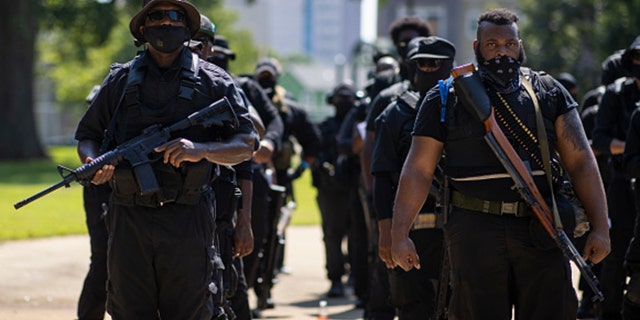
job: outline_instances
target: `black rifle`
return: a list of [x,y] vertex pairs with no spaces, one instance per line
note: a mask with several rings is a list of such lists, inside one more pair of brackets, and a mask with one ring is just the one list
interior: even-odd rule
[[537,187],[529,171],[509,142],[495,119],[494,111],[485,90],[473,65],[467,64],[456,68],[451,72],[454,77],[454,87],[465,108],[483,122],[486,130],[485,139],[503,166],[511,177],[515,184],[515,189],[532,209],[546,231],[560,249],[566,258],[574,262],[579,269],[583,277],[594,292],[593,301],[605,299],[598,287],[598,280],[588,265],[579,253],[562,228],[555,227],[552,213]]
[[[64,186],[69,188],[71,182],[77,181],[83,185],[87,185],[97,171],[105,165],[116,165],[124,160],[128,161],[133,169],[142,196],[150,195],[161,191],[150,163],[158,158],[158,154],[153,150],[170,140],[172,133],[198,125],[204,127],[229,125],[237,128],[238,124],[237,116],[230,103],[225,97],[190,115],[186,118],[168,127],[163,128],[159,123],[144,129],[142,134],[124,143],[113,150],[103,154],[92,161],[73,170],[59,165],[58,170],[63,180],[15,204],[13,208],[18,209]],[[65,176],[63,172],[70,173]]]
[[258,274],[256,280],[259,288],[257,296],[258,301],[257,304],[258,309],[264,309],[273,308],[270,301],[271,290],[274,284],[274,280],[276,269],[277,256],[279,243],[278,230],[278,226],[282,213],[281,209],[284,204],[286,196],[286,188],[280,185],[270,184],[270,198],[268,214],[269,228],[266,237],[266,243],[263,251],[260,255]]

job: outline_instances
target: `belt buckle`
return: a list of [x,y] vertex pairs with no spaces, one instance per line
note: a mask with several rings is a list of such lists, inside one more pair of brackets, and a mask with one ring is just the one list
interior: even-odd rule
[[516,214],[517,216],[518,211],[518,207],[519,203],[517,201],[515,202],[501,202],[501,214]]

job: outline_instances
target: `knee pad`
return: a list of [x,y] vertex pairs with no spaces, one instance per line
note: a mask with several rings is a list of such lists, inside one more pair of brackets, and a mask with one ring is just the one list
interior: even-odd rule
[[640,308],[640,273],[636,273],[632,274],[626,288],[627,289],[626,298],[627,302],[633,304],[639,308]]

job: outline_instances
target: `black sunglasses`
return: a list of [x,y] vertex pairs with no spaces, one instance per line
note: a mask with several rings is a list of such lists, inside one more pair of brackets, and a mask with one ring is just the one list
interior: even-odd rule
[[439,68],[442,64],[444,60],[440,59],[420,58],[415,60],[415,61],[417,65],[420,69],[427,68],[431,69],[435,68]]
[[184,12],[177,10],[157,10],[148,13],[147,16],[148,17],[150,21],[160,21],[164,20],[165,17],[167,17],[172,21],[177,22],[181,22],[185,20],[185,16]]
[[200,42],[204,45],[210,44],[212,42],[209,38],[205,36],[201,36],[201,37],[194,38],[193,40],[199,41]]

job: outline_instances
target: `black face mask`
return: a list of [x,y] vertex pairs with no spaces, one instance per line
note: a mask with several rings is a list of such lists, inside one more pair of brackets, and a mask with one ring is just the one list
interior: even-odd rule
[[214,55],[214,56],[207,58],[207,62],[208,61],[218,66],[226,71],[228,70],[228,59],[224,58],[220,58]]
[[269,77],[263,77],[265,78],[260,78],[258,79],[258,83],[260,84],[263,89],[272,89],[275,87],[276,83],[275,79],[273,79]]
[[151,46],[157,50],[164,53],[171,53],[181,48],[184,44],[184,42],[189,40],[190,36],[188,29],[182,26],[177,26],[160,25],[156,26],[144,27],[144,36]]
[[505,86],[511,82],[519,77],[521,63],[519,61],[511,57],[507,56],[499,56],[492,59],[485,61],[478,66],[485,70],[493,79],[498,81],[496,82],[502,86]]
[[633,64],[631,68],[631,73],[636,79],[640,79],[640,65]]
[[438,80],[443,80],[449,77],[449,72],[452,67],[452,60],[444,60],[438,69],[434,71],[428,72],[423,72],[417,67],[416,63],[412,63],[415,67],[415,72],[414,77],[412,83],[413,89],[419,92],[422,98],[426,95],[427,91],[438,84]]

